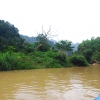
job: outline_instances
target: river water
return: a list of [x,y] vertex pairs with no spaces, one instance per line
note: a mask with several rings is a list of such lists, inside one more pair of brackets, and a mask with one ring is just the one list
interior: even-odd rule
[[0,72],[0,100],[94,100],[100,93],[100,66],[92,66],[88,67],[84,67],[66,68],[60,68],[44,69],[26,70],[14,71]]

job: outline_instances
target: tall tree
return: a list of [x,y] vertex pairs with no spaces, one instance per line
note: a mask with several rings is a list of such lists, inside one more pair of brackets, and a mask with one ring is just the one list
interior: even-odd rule
[[74,46],[73,48],[72,43],[73,42],[66,40],[60,40],[62,41],[58,41],[54,46],[55,49],[66,52],[67,51],[73,51]]
[[89,63],[93,63],[95,59],[96,60],[99,61],[98,55],[100,54],[100,37],[94,38],[92,36],[91,40],[86,40],[81,43],[80,44],[78,48],[77,53],[83,55]]

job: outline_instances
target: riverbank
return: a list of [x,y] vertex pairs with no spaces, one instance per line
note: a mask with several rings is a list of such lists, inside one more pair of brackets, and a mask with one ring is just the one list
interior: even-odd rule
[[17,52],[7,51],[9,52],[1,53],[0,54],[0,71],[14,70],[27,69],[32,69],[47,68],[54,68],[69,67],[76,65],[77,67],[77,65],[82,66],[87,66],[88,64],[84,58],[80,56],[74,56],[76,55],[69,56],[63,53],[64,52],[59,52],[51,51],[43,52],[37,51],[32,53],[26,54],[21,52],[15,53]]

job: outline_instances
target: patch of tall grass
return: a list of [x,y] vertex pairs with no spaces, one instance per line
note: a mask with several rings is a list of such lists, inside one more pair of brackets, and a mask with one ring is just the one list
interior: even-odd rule
[[12,53],[7,52],[5,53],[0,53],[0,69],[1,71],[14,70],[27,69],[32,69],[37,68],[34,66],[36,66],[34,62],[33,64],[33,61],[30,57],[30,56],[25,55],[27,54],[20,53],[16,53],[12,52]]
[[30,54],[26,54],[21,52],[16,53],[12,51],[13,52],[8,51],[4,53],[0,53],[0,71],[14,70],[27,69],[31,69],[46,68],[54,68],[69,67],[73,65],[83,66],[87,66],[88,64],[85,59],[84,57],[75,55],[70,56],[70,57],[65,54],[62,52],[57,52],[51,51],[43,52],[37,51]]

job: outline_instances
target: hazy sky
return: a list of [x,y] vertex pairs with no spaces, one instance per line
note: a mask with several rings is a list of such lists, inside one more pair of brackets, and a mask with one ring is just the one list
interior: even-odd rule
[[0,19],[7,21],[8,21],[12,24],[13,24],[19,29],[19,33],[22,34],[30,36],[36,36],[37,34],[37,32],[42,32],[42,24],[45,31],[47,31],[48,30],[50,25],[51,25],[51,32],[59,35],[53,39],[60,40],[64,40],[66,39],[71,41],[75,43],[77,42],[81,42],[83,40],[90,39],[91,37],[95,37],[100,36],[100,0],[1,0],[0,3]]

